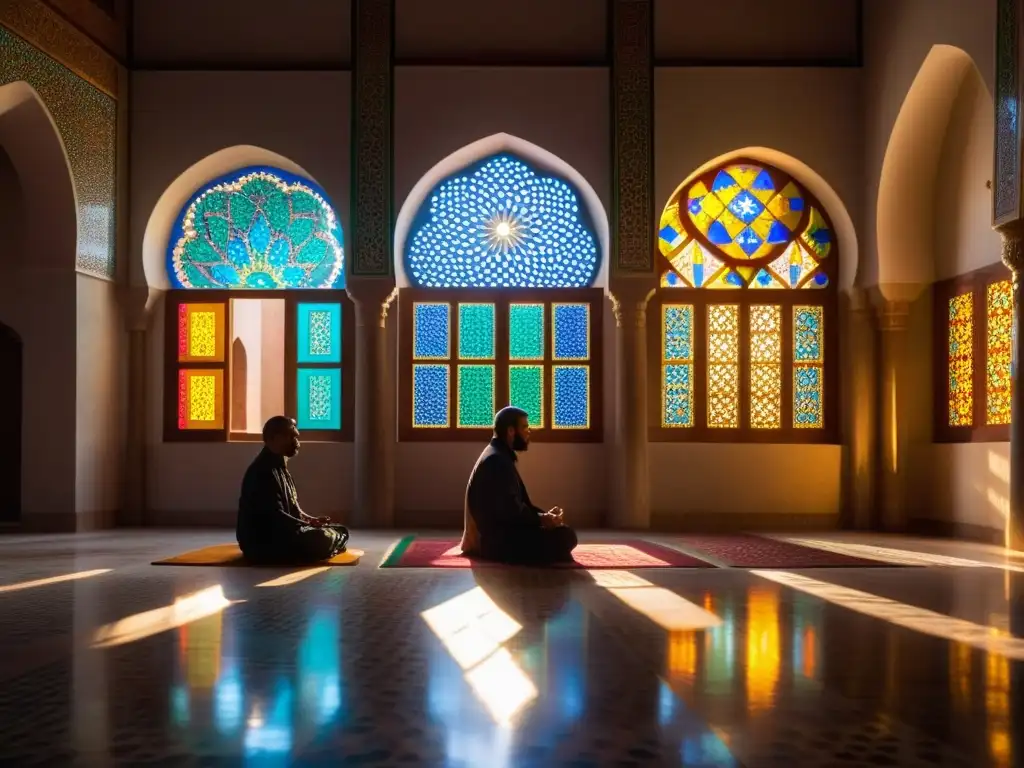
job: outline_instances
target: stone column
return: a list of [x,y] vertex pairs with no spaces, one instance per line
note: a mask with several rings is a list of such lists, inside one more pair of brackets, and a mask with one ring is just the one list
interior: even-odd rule
[[1012,549],[1024,549],[1024,389],[1019,384],[1020,363],[1024,354],[1024,335],[1021,331],[1022,273],[1024,269],[1024,219],[1019,219],[1013,223],[999,228],[1002,239],[1002,261],[1010,269],[1012,277],[1013,317],[1012,352],[1011,374],[1012,378],[1011,397],[1010,454],[1009,503],[1010,511],[1007,523],[1005,535],[1006,546]]
[[878,361],[877,424],[879,449],[878,453],[877,496],[875,527],[888,532],[905,531],[912,500],[910,494],[910,433],[913,425],[914,391],[910,384],[912,360],[909,330],[910,306],[919,297],[923,286],[909,283],[880,285],[874,298],[878,317],[880,336]]
[[877,435],[877,401],[875,327],[871,304],[866,292],[860,288],[853,288],[841,296],[840,306],[842,311],[843,341],[843,441],[845,447],[844,472],[844,494],[841,526],[846,529],[865,530],[871,528],[874,505]]
[[355,494],[352,521],[356,526],[387,527],[393,526],[393,477],[395,418],[395,366],[387,351],[386,311],[394,297],[392,249],[392,188],[393,0],[353,0],[353,118],[352,251],[350,255],[348,292],[355,304],[356,323]]
[[615,322],[615,384],[613,402],[615,415],[614,438],[614,506],[609,510],[608,521],[611,528],[646,529],[650,527],[650,485],[648,455],[648,364],[646,328],[648,302],[653,294],[648,280],[626,279],[613,282],[611,297]]
[[391,528],[394,522],[393,499],[395,439],[396,419],[395,361],[388,353],[387,321],[389,309],[397,294],[392,280],[354,278],[349,283],[348,292],[355,305],[356,328],[355,373],[355,409],[354,504],[351,522],[355,527]]
[[123,496],[121,502],[121,514],[117,526],[141,526],[146,524],[147,493],[146,486],[147,462],[147,407],[149,400],[148,361],[148,334],[152,308],[159,293],[146,287],[125,287],[120,294],[128,339],[128,358],[126,412],[126,440],[123,470]]

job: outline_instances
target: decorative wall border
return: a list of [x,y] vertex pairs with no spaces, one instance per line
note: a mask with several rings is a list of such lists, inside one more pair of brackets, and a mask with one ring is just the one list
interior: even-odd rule
[[118,74],[119,66],[116,60],[99,45],[54,11],[37,0],[6,0],[0,3],[0,24],[39,49],[108,96],[116,99],[118,95]]
[[613,239],[614,267],[617,271],[631,273],[651,273],[654,265],[653,148],[653,12],[651,0],[612,0],[610,12],[612,62],[611,66],[613,182]]
[[393,153],[393,80],[394,0],[353,0],[353,56],[352,60],[353,82],[352,145],[353,158],[352,181],[352,244],[350,274],[356,276],[388,277],[393,271],[391,252]]
[[995,134],[993,209],[993,222],[996,227],[1021,217],[1020,200],[1021,145],[1020,108],[1020,79],[1019,66],[1021,13],[1019,7],[1020,0],[998,0],[996,51],[996,111]]

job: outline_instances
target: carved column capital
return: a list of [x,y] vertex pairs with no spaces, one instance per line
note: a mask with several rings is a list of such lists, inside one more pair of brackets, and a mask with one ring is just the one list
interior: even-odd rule
[[1002,238],[1001,259],[1004,265],[1013,272],[1015,277],[1024,267],[1024,220],[1016,220],[996,228]]
[[612,306],[612,311],[618,328],[628,324],[641,328],[645,327],[647,306],[656,289],[651,287],[649,280],[633,278],[614,281],[607,294]]
[[385,328],[390,308],[398,294],[398,289],[391,278],[351,278],[348,283],[346,291],[357,307],[357,322],[369,322],[370,316],[374,317],[380,328]]

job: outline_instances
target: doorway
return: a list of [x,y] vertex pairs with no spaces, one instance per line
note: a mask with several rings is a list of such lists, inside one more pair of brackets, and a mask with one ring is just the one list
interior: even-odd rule
[[0,322],[0,379],[0,403],[4,403],[6,414],[0,421],[0,523],[20,523],[21,515],[22,460],[23,386],[23,358],[21,337],[12,329]]

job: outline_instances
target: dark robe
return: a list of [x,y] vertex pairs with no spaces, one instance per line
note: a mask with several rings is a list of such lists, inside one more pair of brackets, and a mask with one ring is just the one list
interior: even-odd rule
[[539,516],[545,512],[533,505],[517,469],[515,452],[499,439],[493,439],[474,465],[467,488],[465,505],[467,534],[464,538],[463,548],[467,553],[484,559],[523,564],[543,564],[572,561],[571,553],[577,543],[576,535],[570,527],[542,528]]
[[304,521],[298,504],[295,486],[284,458],[264,448],[248,468],[243,479],[236,528],[237,541],[246,559],[255,563],[278,564],[303,564],[326,560],[344,551],[349,532],[341,525],[314,527]]

